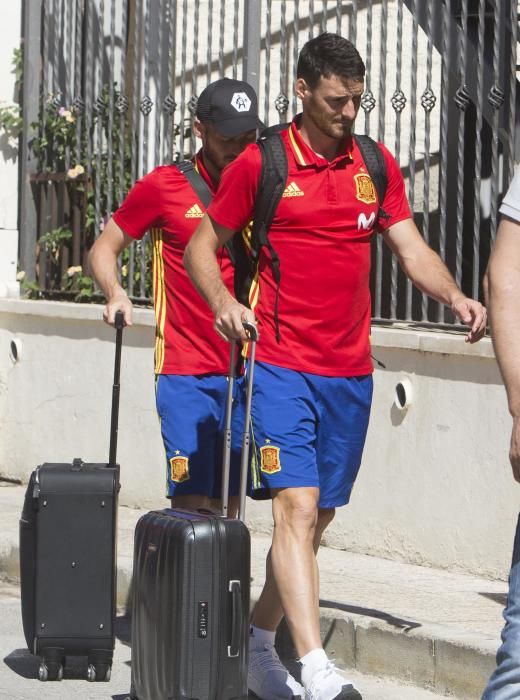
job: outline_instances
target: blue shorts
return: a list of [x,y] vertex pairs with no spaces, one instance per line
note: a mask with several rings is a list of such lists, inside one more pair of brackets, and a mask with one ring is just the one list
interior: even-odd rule
[[[216,499],[221,497],[221,473],[227,387],[227,377],[220,375],[185,376],[181,375],[157,375],[156,380],[156,402],[166,454],[167,466],[167,497],[183,495],[201,495]],[[239,495],[240,455],[243,426],[243,413],[242,392],[240,387],[241,379],[235,379],[232,421],[232,441],[230,483],[230,495]]]
[[252,471],[253,497],[265,497],[267,489],[291,487],[318,487],[320,491],[319,508],[334,508],[348,503],[359,468],[368,427],[373,387],[372,375],[348,378],[322,376],[282,368],[259,361],[255,367],[252,413],[254,456]]

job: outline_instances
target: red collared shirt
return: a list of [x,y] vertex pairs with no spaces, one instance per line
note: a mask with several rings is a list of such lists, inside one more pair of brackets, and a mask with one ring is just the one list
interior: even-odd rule
[[[259,323],[260,339],[257,349],[257,359],[279,366],[326,376],[359,376],[372,372],[369,340],[371,313],[369,284],[370,262],[370,241],[375,231],[378,208],[376,193],[355,141],[331,162],[313,152],[303,141],[294,121],[282,135],[288,158],[288,176],[285,191],[275,214],[268,238],[279,257],[281,276],[278,307],[280,342],[276,341],[274,312],[276,289],[267,251],[263,249],[260,259],[255,311]],[[242,230],[252,217],[261,167],[261,156],[258,145],[252,144],[224,170],[218,192],[207,211],[218,224],[233,230]],[[398,164],[381,144],[387,166],[388,186],[382,209],[389,215],[386,228],[411,216],[405,193],[404,183]]]
[[[226,374],[229,367],[229,345],[218,337],[213,327],[213,317],[209,308],[196,291],[183,266],[183,252],[200,221],[206,209],[183,174],[173,165],[158,167],[137,182],[113,217],[118,226],[132,238],[141,239],[147,230],[151,229],[153,257],[154,306],[156,319],[155,368],[156,374],[171,374],[194,375],[214,373]],[[222,252],[220,259],[222,276],[232,291],[233,269],[226,252]],[[204,167],[200,155],[194,160],[197,169],[213,193],[212,182]]]

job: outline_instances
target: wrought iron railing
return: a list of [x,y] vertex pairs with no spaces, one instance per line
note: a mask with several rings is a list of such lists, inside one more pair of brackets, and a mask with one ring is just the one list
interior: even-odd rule
[[[415,219],[426,240],[439,252],[467,294],[481,297],[481,280],[496,229],[499,200],[512,176],[515,159],[516,105],[517,3],[505,0],[190,0],[33,0],[25,5],[24,137],[21,266],[45,288],[46,282],[36,264],[36,236],[44,232],[29,175],[57,171],[50,155],[30,149],[30,139],[41,139],[45,128],[31,129],[32,121],[43,125],[51,110],[72,109],[76,139],[67,145],[58,169],[63,174],[78,164],[84,167],[87,211],[80,249],[85,249],[108,215],[115,209],[134,180],[156,165],[193,153],[196,145],[190,126],[197,96],[208,81],[224,76],[246,78],[257,88],[266,124],[289,120],[299,108],[293,90],[298,51],[307,39],[325,30],[344,34],[356,44],[367,65],[366,87],[356,129],[384,142],[396,156],[404,174]],[[453,317],[440,305],[427,299],[404,278],[393,256],[377,238],[374,246],[372,282],[374,319],[453,324]],[[145,244],[130,253],[128,288],[135,299],[147,300]]]

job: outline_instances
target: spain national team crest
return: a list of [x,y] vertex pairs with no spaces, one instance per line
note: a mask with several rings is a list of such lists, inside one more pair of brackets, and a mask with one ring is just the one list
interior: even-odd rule
[[260,470],[268,474],[272,474],[281,471],[280,452],[280,448],[270,445],[266,445],[260,448],[261,461]]
[[356,188],[356,198],[361,201],[367,204],[371,204],[376,203],[377,199],[374,184],[370,176],[366,173],[359,173],[354,175],[354,179]]
[[189,471],[189,461],[187,457],[181,456],[176,456],[171,458],[170,459],[170,474],[171,480],[177,483],[181,483],[185,481],[189,480],[190,476]]

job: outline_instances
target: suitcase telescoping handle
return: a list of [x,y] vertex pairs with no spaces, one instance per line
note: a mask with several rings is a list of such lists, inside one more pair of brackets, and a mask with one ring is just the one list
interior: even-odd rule
[[[244,429],[242,437],[242,444],[240,474],[239,503],[239,519],[244,520],[245,510],[250,444],[250,430],[251,410],[256,344],[258,337],[258,332],[255,325],[248,322],[243,323],[250,342],[250,354],[246,374],[247,379],[244,424]],[[227,517],[229,497],[229,483],[231,448],[231,430],[233,395],[236,361],[236,342],[231,342],[230,365],[228,380],[228,387],[226,403],[222,483],[222,515]]]
[[112,393],[111,423],[110,434],[109,460],[108,466],[114,468],[116,465],[117,439],[118,435],[119,404],[120,386],[120,373],[122,342],[122,338],[124,323],[124,315],[122,311],[118,310],[115,315],[116,341],[113,388]]

